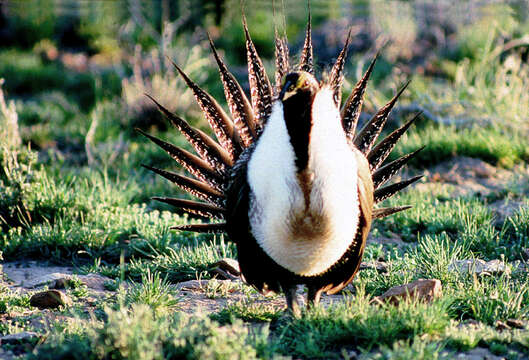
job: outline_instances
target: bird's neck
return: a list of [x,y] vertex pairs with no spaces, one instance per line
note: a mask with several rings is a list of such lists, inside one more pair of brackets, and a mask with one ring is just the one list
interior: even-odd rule
[[308,167],[310,134],[312,124],[311,117],[312,102],[314,98],[312,93],[307,92],[302,92],[291,97],[283,102],[283,107],[284,119],[287,119],[286,126],[295,155],[295,163],[298,173],[301,173]]

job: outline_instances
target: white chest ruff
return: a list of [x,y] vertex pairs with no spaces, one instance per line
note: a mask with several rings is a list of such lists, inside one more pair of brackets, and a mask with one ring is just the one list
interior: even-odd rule
[[278,101],[274,104],[271,116],[249,162],[248,171],[248,180],[252,193],[250,197],[250,224],[252,233],[261,247],[272,259],[285,268],[299,275],[312,276],[323,273],[341,258],[353,240],[358,226],[359,212],[357,185],[357,165],[342,128],[339,112],[332,99],[332,92],[325,88],[316,94],[312,109],[313,123],[309,148],[309,159],[308,168],[312,182],[308,205],[297,178],[295,164],[295,156],[283,118],[282,104]]

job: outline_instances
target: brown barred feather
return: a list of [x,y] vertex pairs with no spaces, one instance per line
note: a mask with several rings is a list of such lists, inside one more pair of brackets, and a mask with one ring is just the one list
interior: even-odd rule
[[288,45],[286,37],[280,38],[277,32],[277,29],[275,29],[275,93],[279,94],[281,87],[283,77],[288,73],[289,63],[289,54]]
[[367,156],[370,165],[371,171],[377,169],[384,161],[390,153],[400,138],[406,131],[411,125],[422,113],[422,111],[416,115],[410,120],[401,127],[394,131],[389,135],[385,138],[371,150]]
[[203,112],[206,119],[210,125],[223,148],[229,153],[232,161],[237,158],[241,151],[241,145],[237,140],[237,136],[234,130],[233,122],[228,116],[222,108],[212,96],[202,89],[195,83],[173,62],[173,65],[180,74],[188,86],[193,92],[196,100]]
[[372,215],[372,219],[376,219],[386,217],[396,213],[402,211],[412,208],[412,206],[406,205],[405,206],[391,207],[382,208],[374,209]]
[[346,41],[343,48],[338,57],[331,71],[329,83],[331,88],[333,91],[334,100],[336,105],[340,107],[342,97],[341,88],[343,81],[343,71],[347,54],[347,50],[350,44],[351,38],[352,29],[350,27],[347,37]]
[[299,70],[308,72],[309,73],[314,74],[313,59],[313,52],[311,32],[311,15],[309,7],[308,21],[307,25],[305,38],[300,60]]
[[395,183],[375,190],[374,195],[375,203],[378,203],[392,196],[396,193],[423,177],[423,175],[419,175],[411,178],[407,180]]
[[391,162],[376,170],[372,175],[375,190],[378,188],[385,183],[390,179],[411,159],[419,152],[424,148],[424,146],[411,153],[405,155]]
[[362,78],[358,82],[348,98],[344,106],[341,111],[342,125],[349,139],[354,139],[357,125],[361,112],[364,99],[364,95],[368,81],[378,57],[378,53],[369,66]]
[[219,70],[224,89],[226,99],[233,118],[234,124],[245,148],[249,146],[256,140],[255,122],[253,113],[250,102],[244,93],[240,85],[232,74],[228,71],[227,67],[220,57],[208,33],[209,41],[213,54],[218,65]]
[[227,230],[225,229],[226,223],[208,223],[206,224],[189,224],[170,227],[171,230],[187,231],[201,233],[223,233]]
[[160,104],[153,98],[150,95],[146,94],[157,106],[159,109],[186,138],[193,147],[197,153],[213,167],[218,168],[222,170],[226,170],[226,166],[231,166],[233,163],[228,152],[225,150],[206,134],[192,127],[184,120],[171,112]]
[[202,181],[204,181],[217,190],[222,191],[225,185],[225,177],[209,165],[206,161],[191,153],[183,149],[181,149],[169,143],[150,135],[139,129],[136,130],[148,138],[164,150],[176,161],[180,164],[190,173]]
[[190,194],[201,199],[215,204],[223,207],[225,200],[225,196],[220,192],[203,182],[178,174],[153,167],[143,164],[142,166],[164,177],[178,186]]
[[243,15],[243,24],[246,40],[247,57],[248,67],[248,73],[251,95],[251,100],[255,118],[257,135],[259,135],[263,128],[263,127],[271,112],[272,106],[272,88],[268,77],[266,71],[251,39],[245,18]]
[[195,201],[176,198],[158,197],[153,197],[152,200],[163,202],[173,206],[185,212],[207,218],[223,219],[224,217],[225,209],[221,207],[205,203],[197,202]]
[[354,143],[361,152],[365,154],[368,154],[379,135],[386,122],[390,112],[394,106],[397,100],[409,84],[409,80],[386,105],[380,109],[362,129],[354,139]]

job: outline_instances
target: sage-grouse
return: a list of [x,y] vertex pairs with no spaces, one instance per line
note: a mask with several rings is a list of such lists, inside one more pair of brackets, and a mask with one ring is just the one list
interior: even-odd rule
[[310,15],[299,65],[290,66],[286,37],[275,32],[275,82],[272,86],[243,19],[246,43],[251,101],[246,95],[217,52],[210,38],[210,45],[218,66],[231,118],[209,94],[195,83],[175,64],[177,70],[192,91],[217,139],[197,129],[153,100],[162,112],[186,138],[195,150],[194,154],[145,133],[147,137],[166,151],[194,178],[155,168],[148,168],[171,181],[201,201],[162,197],[155,199],[172,205],[181,211],[206,219],[205,223],[176,226],[178,230],[226,234],[236,244],[240,269],[245,281],[263,293],[284,291],[289,310],[299,315],[296,293],[297,285],[302,284],[308,288],[308,304],[317,304],[323,291],[335,293],[351,282],[358,270],[372,220],[409,208],[408,206],[375,209],[373,205],[389,197],[417,180],[419,176],[387,186],[383,186],[418,150],[381,166],[401,136],[410,127],[414,118],[375,145],[376,140],[404,87],[357,132],[356,128],[361,111],[365,89],[376,59],[370,65],[340,110],[343,70],[351,32],[326,81],[318,81],[314,74]]

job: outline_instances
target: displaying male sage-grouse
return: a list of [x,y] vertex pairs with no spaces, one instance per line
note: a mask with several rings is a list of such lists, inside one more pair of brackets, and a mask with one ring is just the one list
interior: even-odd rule
[[308,304],[317,304],[323,291],[335,293],[351,282],[359,267],[372,220],[409,208],[409,206],[374,209],[373,205],[389,197],[420,178],[416,177],[382,187],[418,150],[382,166],[395,144],[414,120],[408,122],[374,146],[390,112],[404,88],[371,118],[360,131],[356,131],[367,83],[375,63],[375,58],[340,110],[343,70],[351,32],[326,81],[318,81],[314,75],[310,17],[299,64],[293,68],[289,65],[287,41],[284,36],[275,35],[275,87],[271,84],[251,39],[244,18],[251,102],[223,62],[210,39],[211,49],[218,65],[231,117],[222,108],[210,95],[195,83],[175,64],[178,71],[193,93],[217,139],[189,125],[185,120],[170,112],[154,100],[163,114],[179,129],[196,151],[196,155],[149,135],[145,135],[171,155],[193,178],[155,168],[148,167],[204,202],[162,197],[154,199],[170,204],[183,211],[206,219],[222,220],[173,227],[179,230],[227,234],[236,245],[241,272],[246,282],[262,292],[285,292],[288,308],[295,314],[300,313],[295,293],[298,283],[308,286]]

